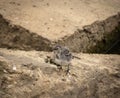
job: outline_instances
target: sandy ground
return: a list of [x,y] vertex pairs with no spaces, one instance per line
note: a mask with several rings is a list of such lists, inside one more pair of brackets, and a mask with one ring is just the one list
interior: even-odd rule
[[72,34],[78,28],[82,28],[82,26],[90,24],[97,20],[102,20],[120,11],[120,1],[118,0],[0,0],[0,13],[4,15],[7,19],[11,20],[14,24],[17,24],[22,26],[30,30],[31,31],[36,33],[42,36],[51,40],[56,40],[65,36],[68,36]]
[[[75,59],[72,60],[72,65],[70,68],[70,74],[66,75],[64,71],[58,71],[57,67],[53,64],[45,63],[45,57],[52,54],[50,52],[34,51],[28,51],[12,50],[0,48],[0,98],[119,98],[120,96],[120,55],[114,55],[92,54],[85,54],[81,53],[77,54],[74,53],[74,55],[78,56],[81,60]],[[68,36],[74,33],[77,28],[81,28],[85,25],[90,24],[97,20],[102,20],[120,11],[120,0],[58,0],[0,0],[0,13],[14,24],[21,25],[29,30],[38,34],[53,41],[57,40],[65,36]]]
[[82,54],[84,53],[77,54],[73,54],[81,58],[80,60],[76,59],[75,58],[72,62],[72,66],[70,68],[70,74],[66,75],[65,75],[64,71],[58,71],[56,65],[48,64],[50,63],[45,63],[44,59],[45,59],[47,55],[51,55],[52,54],[48,52],[28,51],[12,50],[2,49],[1,47],[0,52],[0,97],[3,98],[119,98],[120,94],[120,81],[119,83],[120,75],[120,56],[118,55],[109,55],[87,54]]

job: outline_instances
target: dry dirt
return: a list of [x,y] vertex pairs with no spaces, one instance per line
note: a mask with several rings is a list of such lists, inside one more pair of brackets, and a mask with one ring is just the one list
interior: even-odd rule
[[56,66],[51,64],[45,63],[44,58],[45,60],[46,56],[52,54],[48,52],[29,51],[29,52],[24,51],[3,49],[1,47],[0,52],[0,98],[119,98],[120,96],[120,56],[118,55],[109,55],[87,54],[82,54],[84,53],[77,54],[73,54],[81,58],[80,60],[76,59],[73,60],[70,72],[71,73],[67,75],[62,71],[58,71],[57,67]]
[[13,24],[21,25],[23,27],[42,36],[43,37],[47,38],[50,40],[54,41],[59,39],[65,36],[68,36],[74,33],[75,30],[79,28],[80,29],[85,25],[89,25],[94,22],[98,20],[103,20],[117,13],[118,12],[120,12],[120,1],[118,0],[58,0],[60,1],[56,0],[0,0],[0,13],[5,17],[13,22]]
[[[119,28],[120,24],[120,14],[116,14],[120,11],[120,0],[0,0],[0,48],[0,66],[0,98],[120,98],[120,55],[91,54],[78,53],[74,53],[74,55],[78,56],[81,60],[75,59],[72,60],[72,65],[70,68],[70,74],[66,75],[64,71],[59,71],[55,65],[47,63],[43,60],[52,53],[44,51],[51,51],[52,42],[57,42],[61,44],[69,47],[71,51],[78,52],[89,52],[85,49],[91,49],[91,50],[95,49],[88,46],[97,46],[98,51],[104,51],[104,48],[108,49],[107,45],[111,47],[117,39],[119,42],[117,49],[118,49],[120,53],[120,32]],[[23,50],[34,50],[32,51],[21,51]],[[94,22],[98,20],[101,22]],[[103,43],[98,44],[99,41]],[[38,49],[40,51],[34,51]],[[15,49],[11,51],[10,49]],[[16,49],[21,49],[19,50],[14,50]]]

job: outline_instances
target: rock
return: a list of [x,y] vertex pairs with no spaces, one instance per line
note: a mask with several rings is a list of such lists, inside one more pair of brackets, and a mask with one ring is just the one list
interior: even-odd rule
[[[47,52],[29,51],[25,52],[27,51],[14,50],[0,49],[0,53],[2,54],[2,57],[0,57],[5,59],[5,61],[0,62],[0,70],[5,69],[11,69],[12,65],[16,65],[17,69],[15,73],[2,73],[0,76],[0,86],[1,88],[0,93],[0,97],[3,98],[7,98],[5,97],[12,98],[14,97],[19,98],[27,97],[32,98],[48,98],[46,97],[53,98],[81,98],[79,97],[86,98],[119,98],[120,94],[120,84],[119,80],[120,80],[119,74],[120,70],[120,56],[118,55],[107,55],[89,54],[85,54],[81,53],[76,55],[82,59],[73,59],[72,61],[72,65],[70,68],[70,74],[66,75],[65,76],[64,71],[58,71],[56,66],[54,65],[45,63],[44,58],[44,56],[50,55],[51,54]],[[33,66],[35,65],[37,66],[34,70],[30,68]],[[25,65],[24,67],[23,65],[23,61]],[[25,59],[20,59],[23,58]],[[8,65],[9,62],[9,67]]]

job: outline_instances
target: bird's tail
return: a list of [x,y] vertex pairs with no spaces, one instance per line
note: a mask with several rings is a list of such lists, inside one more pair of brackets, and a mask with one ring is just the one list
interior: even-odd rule
[[82,59],[76,56],[73,56],[73,60],[74,58],[78,59]]

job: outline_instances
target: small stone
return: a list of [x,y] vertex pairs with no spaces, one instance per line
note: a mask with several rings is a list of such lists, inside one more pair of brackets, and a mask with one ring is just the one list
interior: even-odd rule
[[3,72],[6,73],[8,72],[4,69]]
[[36,5],[33,5],[33,7],[36,7]]
[[13,72],[14,71],[16,71],[16,69],[17,69],[15,65],[12,67]]

